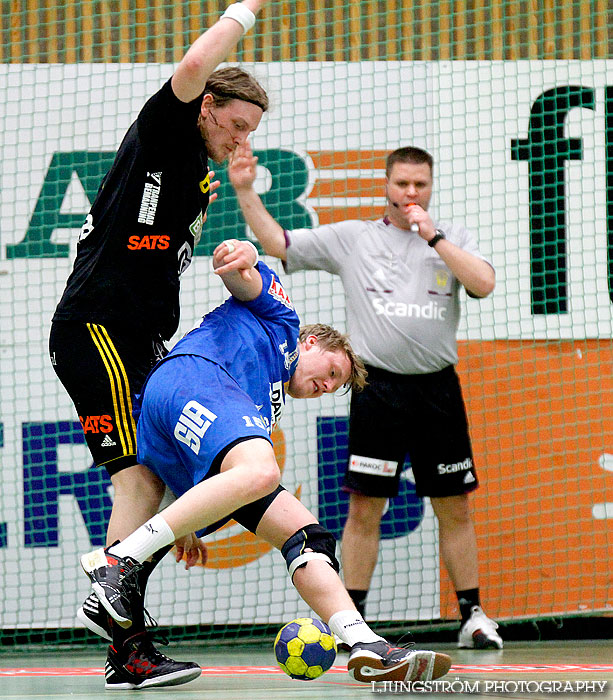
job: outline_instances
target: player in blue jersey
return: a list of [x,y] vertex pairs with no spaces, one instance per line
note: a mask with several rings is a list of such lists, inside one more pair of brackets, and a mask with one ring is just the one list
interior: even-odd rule
[[[141,608],[143,592],[138,587],[138,570],[158,551],[196,531],[212,532],[231,517],[282,552],[293,582],[303,599],[351,649],[348,668],[354,679],[369,683],[375,673],[377,680],[429,680],[447,673],[451,662],[447,655],[392,647],[369,628],[355,608],[338,575],[334,538],[299,501],[279,484],[280,473],[269,434],[280,416],[286,398],[315,398],[348,385],[358,391],[365,385],[365,369],[345,337],[330,327],[318,324],[300,329],[298,317],[276,274],[262,262],[252,265],[249,242],[227,241],[218,246],[213,255],[213,265],[233,297],[203,318],[201,326],[188,334],[150,374],[141,397],[138,436],[138,460],[167,484],[178,499],[122,541],[82,556],[81,562],[101,603],[117,623],[126,629],[132,625],[132,608]],[[160,684],[117,662],[110,648],[106,679],[115,687],[144,688]],[[172,681],[182,684],[199,675],[198,667]]]
[[458,222],[439,220],[428,210],[433,189],[433,156],[423,149],[412,146],[395,149],[386,159],[385,191],[387,202],[384,217],[376,220],[352,220],[286,232],[271,216],[254,188],[257,160],[247,142],[234,152],[228,172],[246,222],[267,253],[281,259],[288,274],[300,269],[324,270],[341,278],[346,297],[347,324],[355,349],[367,366],[369,383],[365,391],[351,397],[347,462],[343,489],[349,493],[349,511],[342,538],[343,573],[346,586],[358,610],[364,613],[371,578],[377,562],[381,533],[380,522],[389,499],[397,496],[405,462],[409,455],[417,496],[429,499],[438,522],[441,558],[456,592],[461,619],[457,645],[465,648],[500,649],[504,646],[495,622],[481,608],[478,568],[478,548],[469,495],[478,485],[464,399],[455,366],[458,362],[457,330],[460,321],[462,287],[472,299],[486,298],[495,288],[496,274],[492,264],[480,253],[475,235]]

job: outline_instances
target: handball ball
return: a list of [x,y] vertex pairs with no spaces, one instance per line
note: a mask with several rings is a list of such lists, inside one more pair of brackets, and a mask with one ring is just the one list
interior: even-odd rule
[[307,618],[298,618],[282,627],[277,635],[274,645],[275,655],[278,662],[283,671],[293,679],[302,680],[312,680],[318,678],[332,666],[336,657],[336,643],[330,628],[323,622],[317,619]]

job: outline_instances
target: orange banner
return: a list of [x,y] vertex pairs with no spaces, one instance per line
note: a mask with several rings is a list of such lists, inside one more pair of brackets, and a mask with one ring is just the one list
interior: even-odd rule
[[[479,546],[481,591],[486,612],[496,619],[613,609],[613,340],[461,342],[458,371],[463,384],[481,487],[475,492],[473,503]],[[456,617],[458,607],[449,581],[442,568],[441,618]]]

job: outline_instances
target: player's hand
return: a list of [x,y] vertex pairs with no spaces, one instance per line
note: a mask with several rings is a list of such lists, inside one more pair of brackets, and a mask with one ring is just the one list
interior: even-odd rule
[[247,241],[241,241],[234,239],[229,239],[217,246],[213,253],[213,264],[215,273],[222,276],[231,272],[238,272],[245,280],[250,276],[250,272],[257,261],[257,252],[253,244]]
[[249,143],[246,142],[239,145],[230,156],[228,166],[228,173],[230,181],[234,188],[238,190],[243,189],[251,189],[256,178],[258,158],[254,156]]
[[417,225],[420,237],[427,241],[434,235],[434,224],[428,212],[419,205],[414,203],[410,203],[402,208],[409,224],[410,225]]
[[203,567],[208,559],[208,552],[205,543],[193,533],[180,538],[175,541],[175,554],[176,562],[179,563],[184,560],[186,570],[200,563]]

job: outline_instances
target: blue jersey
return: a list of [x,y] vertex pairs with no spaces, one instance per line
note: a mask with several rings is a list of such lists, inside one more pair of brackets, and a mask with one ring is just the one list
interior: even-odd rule
[[296,367],[298,355],[299,318],[277,275],[261,261],[257,268],[262,277],[262,291],[256,299],[244,303],[232,297],[204,317],[199,327],[193,330],[177,343],[166,359],[179,355],[194,355],[206,358],[223,368],[251,398],[258,407],[269,432],[278,421],[284,406],[287,384]]
[[139,463],[146,465],[168,485],[175,495],[179,496],[208,476],[218,456],[238,441],[251,438],[263,438],[271,442],[270,434],[282,411],[287,385],[296,367],[298,356],[299,319],[277,276],[262,262],[258,267],[264,287],[256,299],[245,303],[232,297],[205,317],[200,326],[186,335],[150,373],[138,402],[137,446]]

